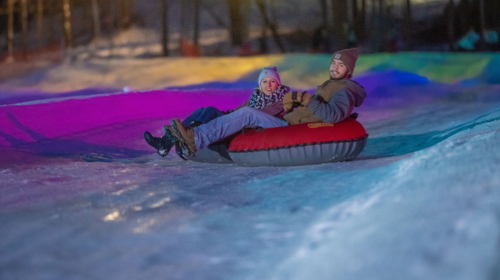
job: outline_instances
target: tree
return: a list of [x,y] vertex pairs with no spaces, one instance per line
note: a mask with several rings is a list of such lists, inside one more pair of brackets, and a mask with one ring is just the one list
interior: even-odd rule
[[256,3],[259,10],[263,19],[265,25],[270,29],[275,42],[282,53],[286,52],[285,51],[285,48],[279,36],[276,25],[270,21],[267,15],[264,0],[256,0]]
[[454,40],[455,42],[454,35],[454,9],[455,9],[453,0],[449,0],[448,9],[448,35],[449,51],[453,51],[454,49]]
[[66,48],[73,48],[73,42],[71,24],[71,9],[69,0],[63,0],[63,12],[64,26],[64,30],[65,44]]
[[168,28],[168,19],[169,5],[168,0],[162,0],[161,4],[162,4],[161,8],[162,16],[162,44],[163,56],[167,56],[169,55],[168,42],[169,35]]
[[226,0],[228,7],[229,11],[230,25],[230,32],[232,44],[235,46],[241,46],[247,39],[248,28],[248,24],[246,21],[246,17],[243,15],[242,10],[244,5],[247,0]]
[[94,38],[100,38],[101,36],[101,30],[100,15],[99,8],[97,0],[93,0],[91,1],[92,9],[92,14],[94,33]]
[[15,0],[8,0],[8,5],[7,9],[8,17],[8,21],[7,42],[7,46],[8,56],[7,61],[11,63],[14,59],[13,53],[14,39],[14,6]]
[[194,0],[195,11],[194,30],[194,45],[198,46],[199,44],[199,31],[200,13],[200,0]]
[[412,45],[412,33],[413,29],[412,18],[412,13],[411,2],[410,0],[406,0],[405,18],[406,22],[405,31],[405,39],[407,47],[407,50],[412,50],[413,46]]
[[347,45],[347,37],[348,19],[347,17],[348,13],[347,4],[345,0],[332,0],[333,24],[333,30],[332,28],[333,37],[336,39],[333,44],[334,49],[344,49]]

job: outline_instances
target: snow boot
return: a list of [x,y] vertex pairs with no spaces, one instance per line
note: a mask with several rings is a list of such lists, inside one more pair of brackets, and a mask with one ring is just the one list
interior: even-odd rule
[[180,158],[184,160],[189,160],[184,156],[184,152],[182,144],[180,141],[176,141],[175,144],[175,150],[177,154]]
[[165,157],[169,152],[173,146],[172,142],[168,137],[164,136],[160,138],[152,136],[147,130],[145,133],[144,131],[144,138],[149,145],[157,150],[157,152],[160,156]]
[[[182,142],[181,141],[174,130],[171,125],[167,125],[163,127],[165,134],[166,135],[170,135],[168,136],[172,137],[171,141],[176,144],[175,145],[176,149],[176,153],[180,156],[181,154],[183,155],[185,154],[190,155],[189,150],[186,145]],[[180,157],[183,158],[183,157],[184,156]]]
[[185,128],[182,124],[179,119],[173,119],[172,121],[172,125],[170,126],[168,125],[164,127],[165,132],[166,131],[170,131],[176,138],[178,140],[181,142],[183,149],[188,155],[193,155],[195,154],[197,150],[195,145],[194,136],[194,132],[193,128],[189,127]]

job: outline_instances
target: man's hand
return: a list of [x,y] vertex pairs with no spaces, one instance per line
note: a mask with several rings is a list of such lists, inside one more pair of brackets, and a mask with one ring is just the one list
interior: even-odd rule
[[284,95],[283,102],[285,112],[289,112],[292,108],[297,107],[302,105],[305,106],[307,105],[312,96],[305,91],[303,92],[288,92],[288,93]]

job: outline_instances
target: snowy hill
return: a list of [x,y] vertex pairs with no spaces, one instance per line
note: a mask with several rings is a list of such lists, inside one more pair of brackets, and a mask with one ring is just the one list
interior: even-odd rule
[[[141,134],[147,129],[157,136],[173,117],[186,117],[196,107],[211,105],[224,110],[237,106],[250,96],[260,67],[278,65],[283,82],[297,89],[312,89],[327,77],[329,55],[279,55],[244,58],[158,59],[144,60],[87,60],[46,68],[0,85],[0,147],[0,279],[373,279],[489,279],[497,277],[500,193],[500,58],[498,54],[458,54],[402,53],[360,56],[354,77],[369,92],[365,103],[356,111],[370,136],[365,149],[355,161],[295,167],[243,167],[232,164],[206,164],[180,160],[175,153],[161,159],[144,141]],[[122,92],[124,85],[140,91]]]

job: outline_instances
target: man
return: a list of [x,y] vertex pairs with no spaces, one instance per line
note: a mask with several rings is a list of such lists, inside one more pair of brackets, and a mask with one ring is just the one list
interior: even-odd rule
[[[183,145],[189,153],[194,154],[198,150],[238,132],[246,126],[251,126],[267,128],[286,126],[286,125],[321,121],[331,123],[339,122],[350,116],[354,108],[361,105],[366,95],[362,86],[351,80],[358,54],[358,49],[346,49],[337,52],[332,56],[330,68],[330,79],[318,87],[313,97],[306,92],[299,93],[293,92],[286,93],[283,99],[284,110],[292,112],[285,115],[283,119],[277,118],[249,107],[243,108],[232,113],[213,120],[208,123],[194,128],[184,127],[179,119],[174,119],[171,126],[166,126],[164,130],[169,130]],[[290,110],[297,107],[294,111]]]

